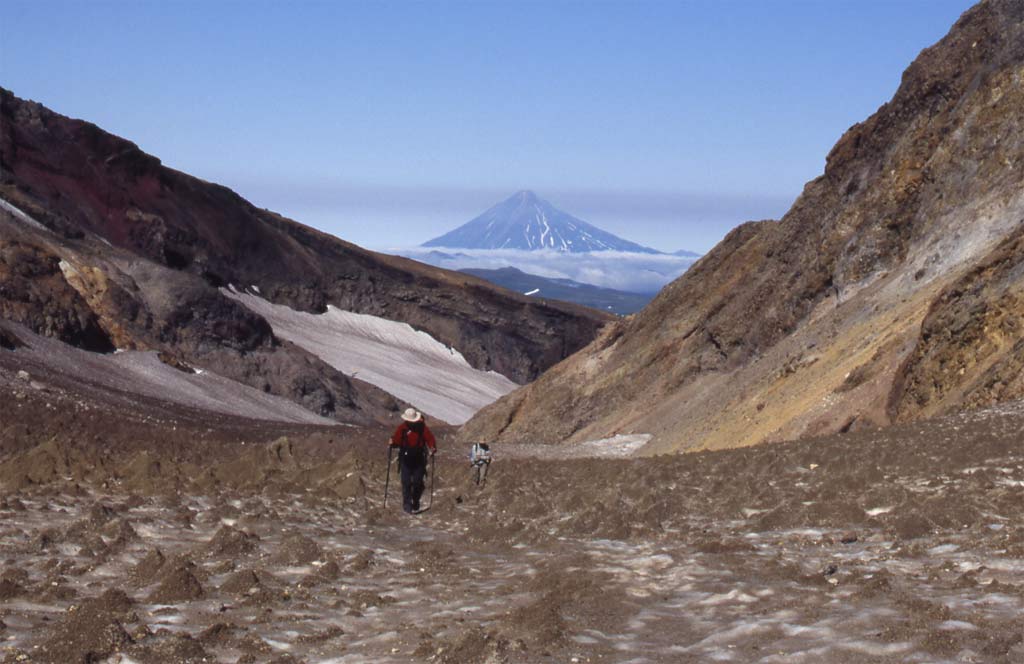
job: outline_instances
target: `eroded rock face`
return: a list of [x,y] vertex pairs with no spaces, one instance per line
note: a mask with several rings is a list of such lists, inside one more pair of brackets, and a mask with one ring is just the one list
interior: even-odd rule
[[1015,238],[1024,216],[1024,87],[1024,1],[984,1],[966,13],[943,40],[920,55],[906,72],[894,98],[843,136],[829,154],[824,174],[810,182],[782,220],[742,225],[634,318],[617,322],[586,349],[530,385],[483,410],[463,430],[464,439],[551,441],[605,437],[614,433],[645,432],[656,435],[650,451],[745,445],[815,433],[827,433],[1024,396],[1024,386],[1013,379],[1015,350],[1022,337],[1018,323],[1020,270],[1013,270],[1024,249]]
[[[518,382],[526,382],[590,341],[611,316],[574,305],[544,303],[494,287],[477,278],[434,268],[405,259],[375,254],[250,204],[232,191],[167,168],[133,144],[82,121],[66,118],[0,89],[0,159],[5,179],[1,194],[66,241],[92,232],[117,247],[156,265],[195,277],[209,287],[258,285],[262,296],[303,311],[322,312],[328,303],[343,309],[406,322],[459,350],[474,367],[501,373]],[[199,308],[210,313],[203,318],[219,321],[224,299],[206,295]],[[172,317],[166,321],[172,326],[183,321]],[[232,339],[235,329],[219,336]],[[187,313],[198,308],[183,305]]]
[[[66,239],[25,225],[6,209],[0,211],[0,318],[20,324],[40,335],[51,337],[85,350],[108,353],[116,349],[157,351],[160,361],[188,374],[200,367],[268,393],[290,399],[319,415],[359,424],[391,419],[402,404],[373,386],[356,383],[305,350],[276,339],[266,320],[222,295],[197,276],[167,268],[106,245],[95,238]],[[14,351],[21,342],[12,330],[2,347]]]
[[99,352],[108,352],[114,349],[111,341],[99,324],[95,314],[77,292],[65,280],[61,271],[59,257],[40,246],[0,235],[0,317],[20,323],[37,333],[52,337],[79,347]]
[[1024,393],[1024,279],[1024,228],[1016,232],[983,261],[952,284],[933,302],[922,324],[918,343],[901,367],[894,386],[890,409],[894,420],[909,420],[962,407],[977,408],[1021,397]]

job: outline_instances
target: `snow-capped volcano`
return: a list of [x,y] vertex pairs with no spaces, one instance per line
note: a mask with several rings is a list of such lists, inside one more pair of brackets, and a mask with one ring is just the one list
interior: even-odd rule
[[639,252],[657,254],[656,250],[627,241],[557,209],[531,191],[520,191],[457,229],[427,242],[422,246],[479,249],[551,250],[572,253],[607,251]]

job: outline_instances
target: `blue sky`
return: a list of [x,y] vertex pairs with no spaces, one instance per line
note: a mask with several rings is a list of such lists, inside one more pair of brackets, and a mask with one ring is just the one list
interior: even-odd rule
[[254,202],[368,247],[410,246],[442,234],[519,189],[533,189],[562,209],[634,241],[665,250],[708,250],[729,228],[747,219],[781,216],[806,182],[821,173],[828,150],[849,126],[865,118],[892,96],[904,69],[921,49],[939,40],[970,3],[961,0],[693,2],[65,2],[4,0],[0,31],[0,84],[69,116],[82,117],[135,142],[173,167],[230,186]]

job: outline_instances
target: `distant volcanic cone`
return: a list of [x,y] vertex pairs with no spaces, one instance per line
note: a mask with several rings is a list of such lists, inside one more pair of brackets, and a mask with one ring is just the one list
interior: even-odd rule
[[474,249],[550,250],[575,253],[607,251],[635,252],[657,254],[656,250],[622,239],[560,210],[531,191],[520,191],[455,230],[427,242],[422,246]]

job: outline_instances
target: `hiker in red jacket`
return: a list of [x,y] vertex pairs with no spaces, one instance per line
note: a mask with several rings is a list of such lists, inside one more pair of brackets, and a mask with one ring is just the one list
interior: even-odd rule
[[390,445],[398,449],[399,461],[401,472],[403,495],[403,508],[406,513],[414,513],[420,509],[420,498],[424,490],[424,480],[428,457],[436,453],[436,442],[421,413],[410,407],[402,414],[403,423],[399,425],[390,440]]

